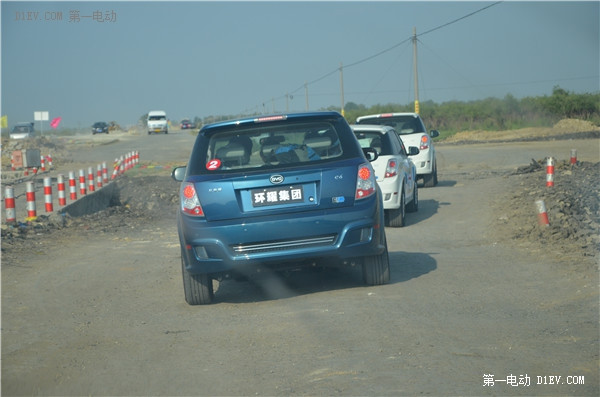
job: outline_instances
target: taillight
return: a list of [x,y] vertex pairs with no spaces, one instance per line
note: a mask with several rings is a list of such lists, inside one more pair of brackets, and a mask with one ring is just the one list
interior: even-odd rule
[[421,138],[420,145],[419,149],[421,150],[428,149],[429,147],[429,137],[426,135],[422,135]]
[[184,213],[194,216],[204,216],[203,210],[201,206],[200,202],[197,196],[194,185],[188,182],[184,182],[181,191],[181,208]]
[[384,178],[389,178],[397,175],[398,171],[398,162],[393,159],[389,159],[388,162]]
[[355,197],[357,200],[366,198],[370,196],[376,192],[376,182],[374,172],[369,164],[364,164],[358,167],[358,173],[356,189]]

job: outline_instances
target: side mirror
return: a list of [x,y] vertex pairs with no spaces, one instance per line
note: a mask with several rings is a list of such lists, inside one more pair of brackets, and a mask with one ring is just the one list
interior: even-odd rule
[[173,169],[171,176],[175,181],[181,182],[184,180],[187,168],[187,166],[181,166]]
[[414,156],[419,154],[420,153],[420,149],[419,148],[414,146],[410,146],[408,149],[408,156]]
[[377,150],[371,147],[367,147],[369,148],[363,148],[363,152],[365,155],[365,156],[369,162],[375,161],[379,156]]
[[440,134],[438,130],[431,130],[430,132],[430,136],[433,138],[435,138],[439,136]]

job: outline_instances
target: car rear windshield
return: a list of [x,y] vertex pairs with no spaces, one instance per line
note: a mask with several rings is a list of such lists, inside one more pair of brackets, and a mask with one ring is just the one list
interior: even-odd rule
[[149,118],[148,119],[153,121],[158,120],[166,120],[166,116],[161,115],[159,116],[149,116]]
[[421,124],[418,119],[413,116],[409,115],[402,116],[377,117],[362,119],[357,124],[362,124],[383,125],[392,127],[400,135],[410,134],[420,132],[424,132]]
[[195,157],[199,159],[205,158],[203,168],[192,164],[192,168],[198,171],[193,173],[209,173],[219,171],[226,171],[255,170],[263,168],[282,168],[339,158],[343,155],[343,151],[339,136],[333,124],[322,121],[284,124],[257,124],[247,128],[237,128],[233,131],[229,130],[220,131],[210,134],[206,144],[198,148],[205,151],[204,156]]
[[389,137],[376,131],[355,131],[355,134],[361,147],[364,148],[373,148],[377,150],[380,155],[392,155],[392,150],[390,142]]

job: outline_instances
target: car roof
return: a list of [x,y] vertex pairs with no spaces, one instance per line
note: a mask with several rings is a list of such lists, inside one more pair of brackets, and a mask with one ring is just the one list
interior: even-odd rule
[[299,113],[277,114],[259,116],[255,116],[244,118],[228,120],[206,125],[202,128],[201,133],[207,132],[213,129],[218,129],[224,127],[233,126],[254,125],[254,124],[288,120],[290,121],[297,120],[315,120],[333,118],[338,118],[342,117],[340,113],[331,111],[320,111],[318,112],[305,112]]
[[391,131],[395,131],[394,128],[386,125],[376,125],[364,124],[358,125],[354,124],[349,127],[351,127],[353,131],[359,130],[360,131],[371,131],[380,132],[383,134],[387,133]]
[[358,117],[357,120],[360,120],[370,118],[384,118],[398,116],[411,116],[415,118],[419,118],[420,116],[419,114],[412,112],[397,112],[395,113],[385,113],[366,115]]

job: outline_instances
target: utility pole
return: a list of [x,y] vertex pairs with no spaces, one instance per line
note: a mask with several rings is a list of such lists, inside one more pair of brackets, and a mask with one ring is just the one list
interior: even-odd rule
[[309,106],[308,91],[307,84],[305,81],[304,85],[305,91],[306,110],[307,111],[309,110]]
[[417,53],[417,40],[416,27],[413,27],[413,60],[414,78],[415,100],[415,113],[419,114],[419,92],[418,88]]
[[341,96],[341,113],[343,117],[345,117],[344,106],[344,93],[343,74],[343,66],[341,61],[340,64],[340,76]]

